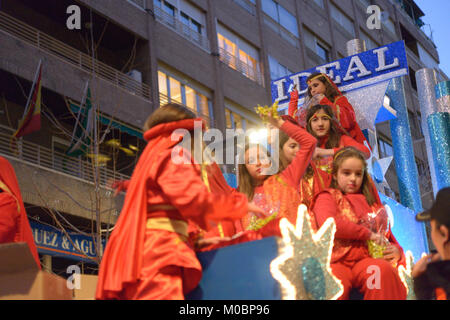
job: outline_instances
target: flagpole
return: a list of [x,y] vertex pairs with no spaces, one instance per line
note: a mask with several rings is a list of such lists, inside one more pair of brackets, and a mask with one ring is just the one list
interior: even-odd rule
[[27,101],[25,109],[24,115],[26,115],[30,106],[30,102],[33,94],[34,89],[36,85],[37,80],[39,75],[39,71],[42,63],[42,59],[40,59],[38,65],[34,78],[32,85]]
[[77,116],[75,125],[73,131],[71,142],[71,144],[75,137],[76,131],[79,121],[81,113],[82,108],[85,103],[89,82],[89,78],[86,82],[81,102],[79,106],[79,108]]

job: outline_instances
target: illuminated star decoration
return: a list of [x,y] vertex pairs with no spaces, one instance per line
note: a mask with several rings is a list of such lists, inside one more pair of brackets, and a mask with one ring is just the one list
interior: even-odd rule
[[414,290],[414,284],[412,274],[412,263],[414,259],[413,256],[412,252],[408,250],[405,255],[406,257],[406,268],[402,265],[401,264],[398,268],[398,272],[401,279],[407,290],[407,295],[406,300],[416,300],[416,298]]
[[280,224],[280,228],[282,235],[282,240],[279,241],[280,245],[280,255],[271,262],[270,267],[271,274],[280,283],[283,300],[317,300],[336,299],[343,294],[343,287],[339,279],[332,274],[330,264],[336,226],[333,218],[328,218],[316,234],[312,229],[311,224],[308,217],[306,205],[301,204],[298,209],[297,221],[295,227],[285,218],[281,219]]

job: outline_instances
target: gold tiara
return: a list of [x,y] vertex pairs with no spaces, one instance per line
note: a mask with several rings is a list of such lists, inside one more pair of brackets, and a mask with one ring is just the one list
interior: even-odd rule
[[[315,115],[319,112],[318,111],[312,116],[311,117],[308,122],[310,122],[313,118],[318,117]],[[328,114],[324,114],[325,117],[326,115],[327,119],[328,117],[331,122],[332,120],[332,119]]]
[[321,73],[317,75],[307,81],[308,82],[312,81],[320,77],[324,77],[327,78],[325,74],[323,73]]

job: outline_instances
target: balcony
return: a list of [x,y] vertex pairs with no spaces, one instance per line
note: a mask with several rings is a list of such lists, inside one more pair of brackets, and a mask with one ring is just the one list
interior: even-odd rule
[[210,47],[208,38],[194,30],[175,17],[167,13],[160,8],[155,6],[154,8],[154,12],[156,20],[157,21],[168,27],[184,38],[188,40],[207,52],[210,53]]
[[[0,154],[20,160],[32,165],[48,169],[80,179],[93,184],[95,180],[95,175],[93,163],[79,158],[70,157],[62,153],[57,152],[50,149],[28,141],[20,140],[17,143],[18,149],[16,153],[11,147],[11,134],[0,132]],[[99,182],[101,186],[109,186],[110,181],[123,180],[130,180],[129,176],[119,173],[105,167],[99,167]]]
[[264,78],[262,72],[260,71],[262,67],[260,64],[254,66],[244,62],[237,57],[231,54],[224,49],[219,47],[220,60],[225,64],[244,75],[246,77],[256,82],[260,85],[264,87]]
[[150,101],[150,88],[148,85],[135,80],[129,76],[89,56],[58,40],[53,38],[46,34],[5,13],[0,11],[0,31],[30,44],[45,52],[50,54],[84,71],[91,73],[132,94],[140,97],[146,100]]

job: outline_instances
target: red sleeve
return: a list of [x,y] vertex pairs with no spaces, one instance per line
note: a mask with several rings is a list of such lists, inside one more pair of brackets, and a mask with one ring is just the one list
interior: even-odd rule
[[288,107],[288,115],[294,118],[295,118],[295,113],[297,112],[298,106],[298,101],[299,95],[297,90],[292,90],[290,94],[290,99]]
[[[370,150],[364,145],[358,142],[349,136],[346,135],[342,135],[340,141],[340,145],[344,147],[346,147],[350,146],[354,147],[365,154],[366,159],[368,159],[370,156]],[[333,148],[335,154],[340,148]]]
[[208,230],[208,226],[207,221],[234,220],[243,217],[247,212],[247,197],[243,194],[237,192],[229,194],[216,194],[210,193],[201,178],[199,170],[191,163],[186,163],[176,164],[171,159],[171,154],[169,153],[162,159],[159,170],[159,174],[156,181],[173,206],[177,208],[182,216],[195,222],[203,229]]
[[314,213],[317,224],[319,228],[323,225],[327,218],[331,217],[334,218],[336,225],[336,229],[335,238],[347,239],[360,240],[368,240],[370,236],[370,230],[367,228],[352,222],[345,220],[341,218],[337,218],[336,215],[338,208],[336,202],[333,198],[332,195],[327,192],[323,192],[318,195],[312,209]]
[[0,195],[0,243],[4,243],[13,242],[18,231],[19,213],[17,209],[17,203],[13,196],[5,192],[1,192]]
[[[318,141],[314,137],[301,127],[292,123],[286,120],[280,129],[287,133],[290,137],[299,143],[300,149],[297,153],[295,157],[289,165],[281,173],[288,183],[295,188],[298,188],[301,180],[310,162]],[[279,152],[283,152],[280,149]]]

